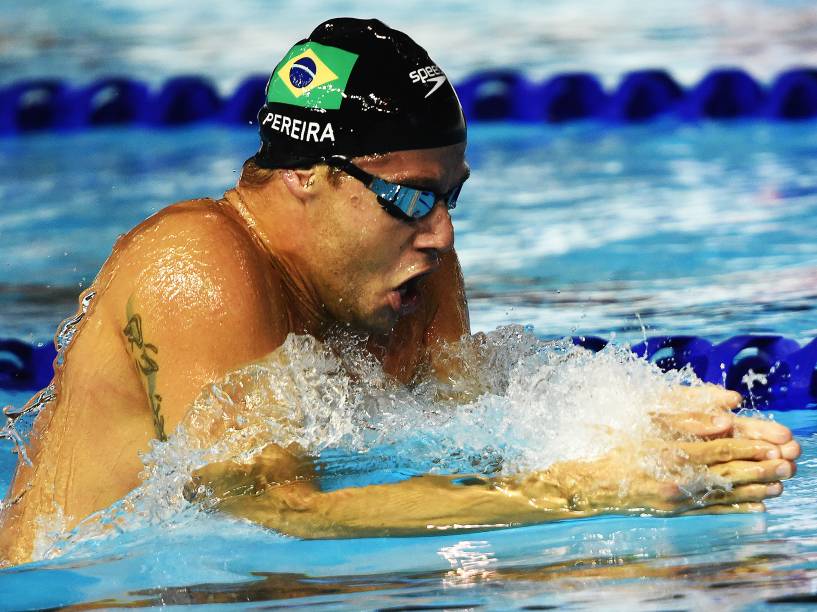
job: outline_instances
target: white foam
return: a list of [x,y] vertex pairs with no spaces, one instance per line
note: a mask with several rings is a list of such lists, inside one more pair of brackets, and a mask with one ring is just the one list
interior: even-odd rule
[[[73,548],[75,544],[160,523],[165,525],[195,520],[201,506],[188,504],[182,493],[194,470],[210,463],[229,460],[248,463],[271,442],[327,463],[325,470],[335,478],[365,473],[374,467],[406,474],[423,472],[509,474],[541,469],[560,461],[596,459],[625,444],[634,449],[657,434],[650,414],[670,409],[664,400],[669,389],[680,384],[699,384],[689,371],[666,373],[623,348],[609,347],[595,354],[568,341],[545,342],[519,326],[509,326],[447,346],[442,362],[461,364],[462,372],[440,383],[433,377],[406,387],[387,377],[373,358],[355,347],[354,339],[342,338],[325,345],[308,336],[290,336],[282,346],[264,359],[229,374],[222,382],[207,387],[193,404],[186,418],[166,443],[156,442],[144,457],[143,484],[120,502],[82,522],[73,532],[40,547],[43,556],[50,557]],[[658,475],[673,472],[657,459],[647,457],[643,464]],[[684,477],[697,489],[700,475],[689,470]]]

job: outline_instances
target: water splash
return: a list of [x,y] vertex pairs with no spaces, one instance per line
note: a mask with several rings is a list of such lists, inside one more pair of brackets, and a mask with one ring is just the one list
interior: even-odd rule
[[73,316],[62,321],[55,336],[55,346],[58,353],[56,363],[59,367],[63,365],[65,351],[73,340],[92,303],[96,296],[95,290],[88,290],[80,297],[80,307],[77,313]]
[[[155,442],[143,458],[142,485],[114,505],[88,518],[70,533],[54,538],[38,551],[40,557],[53,557],[86,542],[149,526],[191,522],[207,505],[190,504],[183,493],[195,470],[211,463],[229,460],[248,464],[272,442],[314,463],[323,488],[368,484],[422,473],[508,475],[544,468],[561,461],[598,459],[623,444],[636,448],[657,433],[651,413],[674,409],[666,400],[668,391],[680,384],[700,384],[689,370],[666,373],[624,348],[611,346],[595,354],[568,341],[545,342],[520,326],[508,326],[445,346],[438,366],[442,381],[431,375],[408,387],[386,376],[374,357],[358,348],[358,340],[340,337],[323,344],[309,336],[289,336],[282,346],[265,358],[231,373],[220,382],[204,389],[168,442]],[[682,477],[689,482],[690,495],[720,484],[689,467],[683,474],[653,457],[645,457],[642,466],[658,476]]]
[[[3,407],[2,412],[5,417],[5,422],[0,429],[0,439],[8,439],[12,441],[20,459],[29,465],[32,465],[25,449],[25,432],[29,431],[35,417],[46,406],[55,399],[56,389],[53,380],[47,387],[36,394],[22,407],[7,406]],[[81,296],[79,309],[75,315],[62,321],[55,336],[54,342],[57,352],[55,367],[59,368],[63,365],[65,352],[71,343],[87,313],[96,294],[94,290],[88,290]],[[4,503],[0,500],[0,511]]]

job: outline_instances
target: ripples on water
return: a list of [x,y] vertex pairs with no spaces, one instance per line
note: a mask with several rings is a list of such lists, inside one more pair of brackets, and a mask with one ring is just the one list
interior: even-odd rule
[[377,17],[413,35],[444,68],[451,78],[459,79],[472,72],[493,67],[521,69],[534,79],[567,70],[591,70],[613,84],[624,71],[649,67],[667,68],[685,83],[693,83],[714,65],[743,65],[760,78],[767,79],[793,63],[817,65],[817,10],[810,0],[673,0],[645,5],[629,0],[551,0],[544,5],[536,0],[517,0],[510,11],[504,4],[458,0],[429,3],[413,0],[387,4],[374,0],[282,0],[273,5],[262,0],[238,0],[228,3],[169,4],[160,0],[52,0],[45,4],[5,3],[0,18],[0,80],[30,76],[58,76],[80,81],[107,74],[126,74],[155,82],[180,73],[209,74],[225,91],[250,72],[268,74],[277,58],[321,21],[334,16]]
[[[196,468],[222,461],[250,462],[272,442],[318,460],[317,476],[322,490],[387,483],[426,473],[512,475],[544,469],[559,461],[598,459],[620,446],[639,448],[643,441],[658,436],[649,413],[672,410],[665,393],[673,386],[698,382],[690,372],[664,373],[628,351],[611,347],[595,355],[568,342],[544,342],[517,325],[449,346],[444,360],[463,371],[443,383],[431,378],[409,388],[386,377],[376,360],[342,338],[324,346],[309,336],[290,336],[281,348],[263,360],[242,368],[204,390],[167,444],[157,444],[145,457],[144,484],[112,508],[87,521],[64,541],[51,542],[52,534],[42,537],[35,556],[47,559],[91,538],[172,522],[191,511],[181,492]],[[668,469],[649,454],[644,457],[645,468],[660,478]],[[700,475],[691,471],[677,476],[697,482]]]
[[[777,332],[805,341],[817,335],[814,312],[817,294],[817,245],[812,230],[817,224],[817,160],[811,132],[800,125],[738,123],[685,125],[670,123],[610,130],[592,123],[566,127],[480,125],[472,128],[468,152],[474,171],[453,214],[457,245],[468,285],[474,328],[488,331],[505,324],[532,324],[542,335],[595,334],[634,341],[646,333],[691,333],[718,339],[745,332]],[[75,310],[75,295],[90,283],[118,235],[173,200],[204,195],[217,197],[234,182],[242,161],[256,146],[254,131],[201,128],[146,134],[131,129],[61,135],[58,149],[48,135],[0,142],[0,267],[0,333],[28,340],[46,341],[60,320]]]
[[[539,609],[543,606],[596,607],[652,609],[749,609],[767,602],[811,602],[810,586],[817,577],[817,521],[813,512],[817,419],[811,411],[787,415],[806,450],[799,477],[790,483],[785,497],[770,502],[768,515],[656,519],[596,518],[494,532],[412,538],[307,541],[281,536],[252,524],[205,512],[183,500],[181,490],[195,467],[212,460],[251,457],[267,440],[294,441],[318,458],[320,483],[327,488],[395,481],[423,471],[506,473],[572,457],[602,453],[626,436],[633,442],[650,431],[643,405],[655,405],[660,393],[683,377],[666,375],[618,350],[594,355],[566,344],[542,342],[519,328],[506,328],[451,353],[471,359],[481,350],[485,366],[476,369],[477,382],[407,388],[389,383],[370,359],[355,352],[338,354],[308,338],[291,337],[278,354],[242,369],[203,393],[181,429],[145,456],[145,483],[116,505],[88,520],[72,533],[41,541],[40,554],[51,560],[0,572],[4,604],[13,609],[35,600],[40,607],[75,602],[83,609],[135,605],[258,603],[356,609],[423,607]],[[243,401],[253,407],[240,418],[231,409],[231,400],[250,391]],[[46,576],[53,589],[32,594],[24,585],[38,585]],[[202,444],[200,432],[217,429],[216,444]],[[286,398],[289,409],[276,411],[269,398]],[[606,434],[595,427],[599,423],[611,428]]]
[[[805,341],[817,335],[814,307],[817,290],[817,172],[811,126],[735,123],[682,126],[672,123],[608,130],[590,123],[565,128],[486,126],[472,127],[469,154],[474,171],[454,214],[458,248],[467,279],[475,329],[487,331],[508,323],[532,324],[541,335],[596,334],[634,341],[646,333],[694,333],[717,339],[743,332],[777,332]],[[606,518],[463,536],[311,542],[282,537],[248,524],[201,513],[184,505],[179,492],[191,469],[212,454],[253,450],[229,446],[191,450],[180,439],[147,455],[146,484],[87,531],[41,543],[45,557],[67,549],[70,555],[0,573],[1,607],[25,608],[83,602],[83,609],[130,605],[261,603],[359,609],[435,606],[501,608],[575,607],[756,609],[772,603],[814,604],[817,553],[815,416],[801,413],[777,416],[795,426],[805,451],[799,474],[765,516],[620,519]],[[739,64],[765,80],[792,64],[815,64],[817,9],[807,1],[666,2],[642,12],[626,0],[581,3],[558,0],[542,12],[533,1],[492,8],[468,2],[394,4],[303,1],[275,5],[288,19],[274,19],[260,0],[190,6],[123,0],[57,2],[47,6],[7,5],[0,15],[0,64],[3,82],[28,76],[59,76],[80,82],[115,71],[154,82],[184,72],[210,75],[225,92],[250,72],[268,73],[269,62],[322,18],[335,14],[382,15],[388,23],[413,33],[455,80],[486,66],[517,67],[533,78],[571,69],[595,71],[611,85],[625,69],[665,67],[689,85],[714,64]],[[0,140],[0,335],[46,342],[59,321],[76,310],[76,295],[91,282],[117,235],[173,200],[222,193],[257,142],[254,132],[196,128],[157,133],[117,130],[50,136]],[[636,373],[629,403],[607,404],[579,393],[575,405],[535,387],[536,371],[494,382],[496,390],[460,407],[433,398],[433,389],[388,390],[382,380],[363,390],[346,380],[347,405],[338,398],[305,445],[320,456],[321,475],[328,487],[394,479],[429,469],[504,473],[565,457],[554,432],[572,436],[574,452],[603,452],[568,411],[598,408],[592,417],[638,424],[634,401],[664,381],[647,366],[602,358],[579,370],[561,369],[560,382],[588,394],[593,371],[601,388],[622,390],[626,372]],[[362,429],[348,408],[363,406],[379,429]],[[7,485],[11,454],[0,457],[0,489]],[[402,420],[390,421],[386,414],[391,401],[401,401]],[[4,394],[2,402],[23,403],[23,394]]]

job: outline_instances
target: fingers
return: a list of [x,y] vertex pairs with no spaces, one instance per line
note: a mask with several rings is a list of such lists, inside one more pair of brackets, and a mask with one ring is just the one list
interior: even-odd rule
[[728,481],[734,485],[741,485],[753,483],[767,483],[774,482],[792,477],[796,470],[794,464],[788,461],[780,459],[755,462],[747,461],[733,461],[726,463],[714,465],[709,468],[710,473],[714,474]]
[[739,513],[763,513],[766,509],[765,504],[761,502],[743,502],[745,503],[723,504],[716,504],[690,510],[680,513],[681,516],[696,515],[713,515]]
[[801,449],[799,443],[793,439],[791,429],[773,421],[747,417],[736,417],[735,422],[735,435],[740,437],[766,441],[778,445],[781,458],[792,461],[800,457]]
[[[660,415],[656,418],[667,430],[702,438],[709,439],[731,435],[739,438],[766,442],[778,447],[778,454],[767,458],[775,458],[779,457],[791,461],[796,460],[801,455],[801,448],[798,442],[793,439],[791,430],[787,427],[774,421],[748,417],[735,417],[728,413],[717,415],[698,413],[685,413],[676,415]],[[754,457],[760,459],[766,457]],[[740,457],[731,457],[735,459]]]
[[691,492],[678,487],[674,495],[666,497],[662,503],[676,513],[716,505],[725,505],[749,503],[758,503],[770,498],[777,497],[783,492],[783,486],[779,481],[769,483],[757,483],[741,485],[730,488],[713,488],[705,491]]
[[716,464],[734,461],[762,461],[770,459],[778,459],[782,456],[780,449],[774,444],[760,440],[727,438],[694,442],[678,443],[678,447],[684,451],[691,462],[711,466]]
[[743,437],[748,438],[767,441],[778,445],[782,445],[792,440],[792,435],[790,430],[786,427],[776,422],[757,418],[745,417],[736,417],[735,422],[735,433]]
[[663,428],[664,432],[672,438],[676,438],[683,435],[704,438],[722,437],[730,434],[733,429],[734,417],[731,413],[723,411],[715,414],[710,414],[698,412],[684,412],[676,414],[659,414],[654,417],[654,422]]
[[788,442],[780,446],[781,457],[790,461],[794,461],[796,459],[800,457],[801,452],[801,448],[798,442],[792,439]]
[[732,504],[736,503],[759,502],[769,498],[777,497],[782,493],[783,489],[781,482],[766,484],[753,484],[737,486],[730,490],[717,489],[709,491],[703,495],[702,500],[704,504],[709,505]]
[[731,410],[740,406],[743,400],[742,396],[736,392],[711,383],[707,383],[699,386],[676,386],[665,395],[665,400],[673,407],[689,410],[710,410],[714,409]]

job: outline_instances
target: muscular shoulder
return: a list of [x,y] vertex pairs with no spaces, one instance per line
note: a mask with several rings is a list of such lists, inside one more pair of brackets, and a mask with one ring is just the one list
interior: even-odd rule
[[251,274],[257,271],[262,253],[245,226],[226,208],[211,200],[195,200],[176,204],[165,209],[140,224],[119,240],[115,246],[109,263],[116,266],[118,270],[126,268],[140,280],[163,281],[181,280],[180,273],[224,279],[232,278],[236,274]]
[[211,200],[193,200],[170,206],[133,229],[119,240],[96,282],[104,292],[106,305],[118,317],[124,314],[126,301],[130,301],[151,314],[155,325],[169,325],[178,333],[197,328],[205,321],[214,326],[242,327],[248,329],[263,323],[268,327],[271,320],[285,318],[285,305],[281,303],[277,275],[266,253],[237,215],[229,208]]

